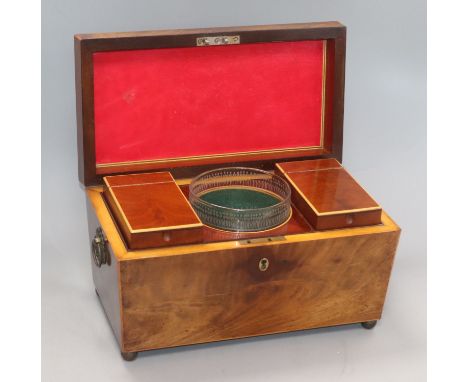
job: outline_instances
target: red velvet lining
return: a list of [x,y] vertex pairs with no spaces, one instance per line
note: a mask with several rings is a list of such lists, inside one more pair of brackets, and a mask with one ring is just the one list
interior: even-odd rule
[[322,103],[323,41],[300,41],[222,46],[102,52],[93,53],[96,160],[97,164],[207,155],[312,146],[320,146]]

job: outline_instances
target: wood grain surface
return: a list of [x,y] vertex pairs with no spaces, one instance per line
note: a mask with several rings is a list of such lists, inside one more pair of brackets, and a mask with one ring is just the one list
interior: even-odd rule
[[[380,319],[398,237],[398,232],[301,243],[286,243],[264,248],[239,248],[205,254],[192,254],[122,262],[121,267],[123,323],[123,348],[127,351],[137,351],[297,330]],[[262,258],[268,259],[270,265],[266,271],[259,270],[259,263]]]
[[113,215],[116,219],[129,248],[136,249],[201,242],[203,237],[203,225],[169,172],[158,172],[156,173],[111,176],[105,178],[105,196]]
[[285,178],[291,187],[292,195],[292,200],[314,228],[320,230],[380,224],[382,209],[377,203],[335,159],[319,159],[281,163],[276,164],[277,173]]
[[[91,205],[109,241],[109,246],[118,265],[118,283],[106,278],[102,268],[93,269],[96,284],[108,294],[120,296],[121,317],[113,306],[104,306],[107,316],[114,321],[121,320],[121,350],[130,352],[274,333],[373,320],[380,318],[400,232],[399,228],[384,212],[381,225],[287,235],[280,241],[247,243],[236,241],[196,244],[136,251],[128,251],[102,197],[102,187],[87,190]],[[265,272],[258,269],[262,258],[268,259],[269,265]]]
[[[120,264],[115,255],[112,247],[109,243],[107,247],[110,255],[110,259],[109,263],[98,267],[94,262],[91,255],[91,259],[92,274],[95,288],[109,323],[119,344],[122,345],[121,336],[122,331],[121,328],[122,321],[120,287]],[[98,217],[98,210],[95,209],[91,200],[87,197],[87,211],[89,238],[90,243],[94,238],[97,228],[101,226]]]

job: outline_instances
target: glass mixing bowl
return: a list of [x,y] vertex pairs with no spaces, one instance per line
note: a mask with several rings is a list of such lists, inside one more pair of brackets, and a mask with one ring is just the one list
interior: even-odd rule
[[189,196],[190,202],[203,223],[209,226],[223,230],[239,232],[254,232],[266,230],[276,227],[287,221],[291,213],[291,208],[290,204],[291,196],[290,188],[286,181],[272,173],[252,168],[234,167],[213,170],[205,172],[193,179],[189,187]]

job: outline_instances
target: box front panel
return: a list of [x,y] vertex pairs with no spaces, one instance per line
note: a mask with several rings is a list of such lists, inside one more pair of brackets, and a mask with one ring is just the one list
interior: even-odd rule
[[251,247],[239,247],[235,249],[214,252],[122,261],[121,266],[123,325],[123,350],[128,351],[137,351],[305,329],[310,328],[366,321],[380,318],[399,234],[399,230],[385,233]]

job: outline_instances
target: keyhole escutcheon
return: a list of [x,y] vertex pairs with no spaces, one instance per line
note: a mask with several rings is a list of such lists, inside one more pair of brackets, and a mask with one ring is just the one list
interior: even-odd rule
[[268,269],[269,265],[269,260],[266,258],[262,258],[259,262],[259,270],[262,271],[266,271]]

